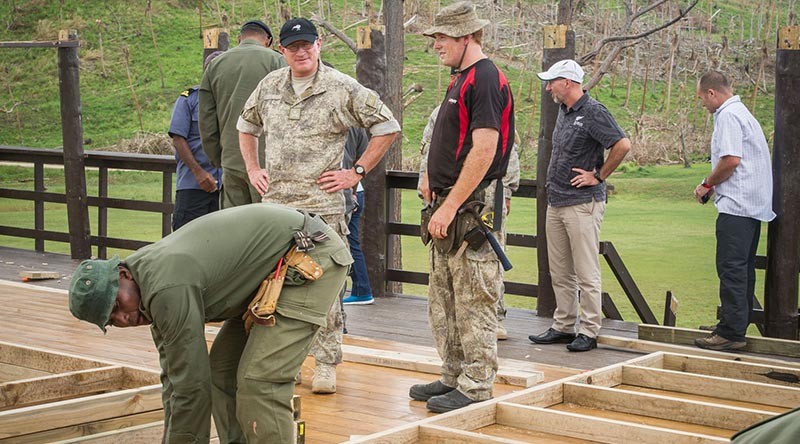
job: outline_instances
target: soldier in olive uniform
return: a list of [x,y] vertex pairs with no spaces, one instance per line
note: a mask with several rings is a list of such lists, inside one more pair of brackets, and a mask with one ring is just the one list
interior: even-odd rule
[[[255,204],[215,212],[196,220],[157,242],[139,250],[122,262],[118,259],[84,261],[74,273],[69,292],[69,307],[75,317],[93,323],[105,331],[107,326],[122,327],[150,325],[162,369],[165,443],[209,443],[211,410],[222,443],[287,443],[292,441],[294,433],[291,402],[295,377],[304,361],[316,331],[326,324],[326,315],[344,281],[352,259],[346,244],[320,219],[284,206],[269,204]],[[323,270],[322,277],[308,282],[290,267],[270,325],[257,320],[247,335],[242,317],[260,284],[295,243],[294,236],[299,232],[315,235],[316,247],[307,253]],[[224,321],[209,353],[206,343],[204,323]]]
[[241,29],[238,46],[227,51],[207,67],[202,80],[199,99],[199,123],[203,149],[214,166],[223,168],[221,207],[227,208],[261,201],[261,196],[249,183],[239,147],[236,123],[245,102],[260,80],[271,71],[286,66],[282,56],[270,48],[273,38],[270,28],[261,21],[253,20],[245,23]]
[[[361,85],[354,79],[320,62],[321,43],[315,26],[308,19],[296,18],[286,22],[280,32],[280,48],[289,66],[271,73],[261,81],[246,103],[237,125],[240,132],[240,144],[250,182],[263,196],[264,201],[289,205],[319,214],[344,238],[348,232],[345,217],[345,200],[342,190],[354,187],[381,159],[400,130],[399,124],[375,92]],[[316,360],[316,369],[311,390],[316,393],[332,393],[336,392],[335,367],[341,362],[342,312],[340,304],[334,304],[329,314],[327,327],[320,330],[311,352]],[[353,168],[342,169],[343,149],[350,127],[368,128],[372,136],[366,151],[355,163]],[[257,153],[257,136],[265,136],[266,147],[265,168],[259,167]]]

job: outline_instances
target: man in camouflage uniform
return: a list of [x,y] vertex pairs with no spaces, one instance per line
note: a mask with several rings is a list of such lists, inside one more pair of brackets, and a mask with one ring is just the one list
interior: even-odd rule
[[[501,246],[505,249],[506,233],[506,217],[510,214],[511,198],[512,194],[518,190],[520,178],[520,166],[517,142],[513,144],[506,173],[502,180],[504,203],[503,217],[501,221],[501,228],[497,239]],[[418,182],[418,196],[422,198],[423,179],[427,173],[428,153],[433,134],[433,130],[440,107],[438,105],[431,114],[423,131],[420,150],[420,174]],[[496,307],[497,321],[496,336],[498,340],[508,340],[508,333],[502,323],[507,311],[504,304],[504,295],[505,289],[504,284],[501,280],[500,291]],[[485,199],[490,202],[494,202],[495,186],[489,186],[486,190]]]
[[436,120],[428,158],[428,170],[423,179],[422,191],[425,202],[432,202],[434,210],[426,227],[434,242],[430,257],[429,320],[437,350],[443,362],[441,378],[433,383],[412,385],[409,394],[411,398],[427,402],[427,409],[436,412],[451,411],[492,397],[492,385],[497,371],[496,306],[502,280],[500,262],[487,241],[474,248],[461,248],[463,236],[456,233],[478,225],[472,216],[463,212],[463,204],[475,201],[487,203],[481,215],[493,212],[494,200],[488,201],[484,193],[493,186],[502,205],[502,178],[505,174],[514,137],[514,107],[512,93],[505,76],[481,49],[482,30],[490,21],[478,19],[471,3],[458,2],[441,10],[434,19],[434,26],[423,34],[434,38],[434,48],[444,65],[455,68],[455,78],[450,84]]
[[220,207],[227,208],[261,201],[261,197],[249,183],[239,147],[236,123],[246,100],[263,77],[270,72],[287,65],[280,54],[270,48],[273,38],[270,28],[261,21],[253,20],[242,24],[238,46],[227,51],[207,67],[202,80],[199,96],[199,124],[203,150],[214,166],[222,168],[222,193],[220,199]]
[[[320,63],[321,44],[315,27],[308,19],[296,18],[285,22],[280,33],[280,48],[289,66],[271,73],[261,81],[246,103],[237,126],[240,132],[240,145],[251,184],[263,195],[263,201],[289,205],[320,215],[345,239],[348,232],[345,217],[345,202],[342,190],[354,187],[381,159],[400,130],[399,124],[375,92],[364,87],[352,78]],[[320,329],[311,351],[317,363],[311,390],[316,393],[332,393],[336,391],[335,368],[342,360],[341,348],[343,323],[341,305],[337,303],[331,307],[326,328]],[[368,128],[372,136],[366,151],[350,169],[342,169],[343,149],[350,127]],[[265,169],[258,166],[256,136],[265,135],[266,149]]]

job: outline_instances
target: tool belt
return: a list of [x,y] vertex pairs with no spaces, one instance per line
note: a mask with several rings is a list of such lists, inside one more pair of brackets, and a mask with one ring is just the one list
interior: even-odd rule
[[[440,254],[447,254],[460,248],[465,242],[472,249],[477,251],[487,240],[479,228],[479,223],[473,215],[462,211],[458,211],[454,219],[448,227],[446,237],[442,239],[433,238],[428,232],[427,226],[431,216],[441,205],[445,199],[438,199],[434,204],[423,209],[421,221],[421,235],[424,245],[433,240],[433,246]],[[469,199],[462,207],[475,201]]]
[[315,281],[322,277],[324,271],[320,265],[306,252],[314,248],[314,242],[321,242],[328,239],[327,235],[322,232],[308,233],[309,223],[312,219],[309,214],[301,211],[306,217],[303,230],[294,234],[295,243],[283,257],[278,262],[276,266],[261,283],[242,318],[245,322],[245,329],[248,334],[254,323],[265,326],[274,326],[276,322],[274,315],[279,297],[290,268],[304,281]]

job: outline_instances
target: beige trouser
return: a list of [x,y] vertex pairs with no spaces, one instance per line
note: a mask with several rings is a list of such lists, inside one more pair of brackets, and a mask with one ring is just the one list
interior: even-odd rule
[[[601,326],[601,275],[599,259],[599,233],[605,210],[605,202],[592,201],[588,203],[564,207],[547,207],[546,228],[549,264],[557,307],[554,314],[553,328],[563,333],[577,333],[592,337],[597,337]],[[581,311],[580,325],[576,328],[579,307]]]

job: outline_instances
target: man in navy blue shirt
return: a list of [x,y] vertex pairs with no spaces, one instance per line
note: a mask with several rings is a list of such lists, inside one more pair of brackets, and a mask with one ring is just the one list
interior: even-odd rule
[[[198,110],[199,86],[194,86],[182,92],[175,103],[168,133],[172,139],[177,163],[177,180],[175,204],[172,226],[174,231],[194,219],[219,209],[219,194],[222,170],[213,166],[202,149],[198,121]],[[204,69],[215,58],[223,52],[218,51],[209,55],[204,62]]]

